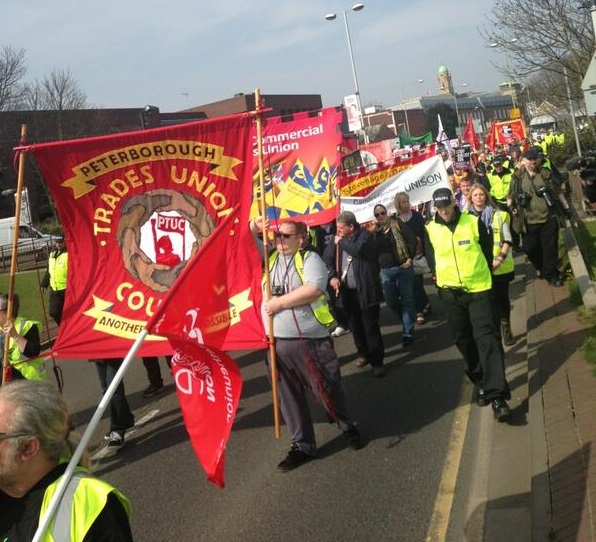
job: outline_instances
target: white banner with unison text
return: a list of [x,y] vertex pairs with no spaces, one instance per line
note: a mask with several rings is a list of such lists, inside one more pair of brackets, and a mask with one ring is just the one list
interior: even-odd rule
[[353,211],[358,222],[363,223],[374,220],[373,210],[375,205],[383,204],[390,214],[395,212],[394,199],[397,192],[406,192],[409,196],[411,205],[414,206],[431,200],[433,192],[437,189],[443,187],[450,188],[447,172],[441,156],[435,156],[389,178],[364,197],[341,197],[341,211]]

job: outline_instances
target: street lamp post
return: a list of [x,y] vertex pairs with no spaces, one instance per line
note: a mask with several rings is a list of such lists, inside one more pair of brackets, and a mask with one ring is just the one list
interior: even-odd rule
[[504,45],[509,44],[514,44],[519,40],[515,37],[510,39],[505,42],[493,41],[488,45],[492,48],[503,47],[508,80],[507,82],[512,99],[512,105],[515,110],[517,107],[515,95],[515,91],[512,88],[512,81],[511,83],[512,76],[510,66],[509,57],[507,49]]
[[[343,15],[350,60],[355,89],[355,92],[358,103],[360,122],[364,135],[365,143],[367,139],[364,128],[364,121],[359,89],[358,81],[354,57],[350,32],[348,23],[347,10],[341,12]],[[360,3],[357,3],[352,6],[351,10],[356,12],[360,11],[364,8],[364,4]],[[337,17],[337,13],[330,13],[324,16],[326,20],[331,21],[335,20]]]
[[405,86],[408,86],[414,84],[422,84],[424,81],[424,79],[418,79],[417,81],[409,83],[406,84],[401,86],[402,96],[402,105],[404,112],[406,127],[407,135],[410,136],[411,134],[409,125],[408,114],[408,110],[406,106],[404,105],[405,99]]
[[[455,106],[457,121],[457,127],[459,134],[456,134],[458,138],[458,140],[462,133],[460,118],[458,105],[457,98],[457,93],[454,87],[454,93],[453,95]],[[468,84],[463,82],[461,86],[465,88]]]

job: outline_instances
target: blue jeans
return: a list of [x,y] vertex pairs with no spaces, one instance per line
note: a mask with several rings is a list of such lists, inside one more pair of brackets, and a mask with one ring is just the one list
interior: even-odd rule
[[414,331],[415,314],[414,293],[414,285],[415,275],[413,266],[405,268],[399,267],[384,268],[380,269],[380,276],[386,301],[389,307],[399,316],[401,316],[404,336],[412,336]]

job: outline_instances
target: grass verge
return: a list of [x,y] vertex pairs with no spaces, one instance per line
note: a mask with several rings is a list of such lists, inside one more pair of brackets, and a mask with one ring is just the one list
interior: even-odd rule
[[588,325],[588,328],[586,332],[586,336],[580,347],[583,356],[587,363],[591,365],[593,375],[596,376],[596,309],[587,309],[583,306],[578,309],[580,321]]
[[[39,288],[39,281],[43,275],[44,270],[40,270],[39,277],[37,270],[17,273],[15,277],[15,292],[19,295],[20,305],[19,313],[26,318],[39,321],[42,325],[45,325],[44,304],[47,312],[48,300],[47,293],[44,297],[43,302]],[[9,278],[8,274],[0,274],[0,293],[7,293],[8,289]]]

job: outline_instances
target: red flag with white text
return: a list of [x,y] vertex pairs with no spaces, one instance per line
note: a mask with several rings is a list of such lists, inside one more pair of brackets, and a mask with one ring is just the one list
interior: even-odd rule
[[[240,396],[242,382],[240,373],[234,361],[220,350],[234,348],[237,344],[236,329],[229,324],[239,315],[232,309],[240,301],[232,302],[237,292],[237,283],[260,279],[261,273],[257,252],[246,221],[237,220],[238,208],[217,228],[170,289],[161,306],[147,325],[148,332],[167,338],[174,350],[172,369],[185,424],[194,450],[210,481],[219,486],[224,487],[225,447],[229,436]],[[261,348],[266,346],[263,328],[261,326]],[[241,280],[244,275],[252,275],[251,279]]]

